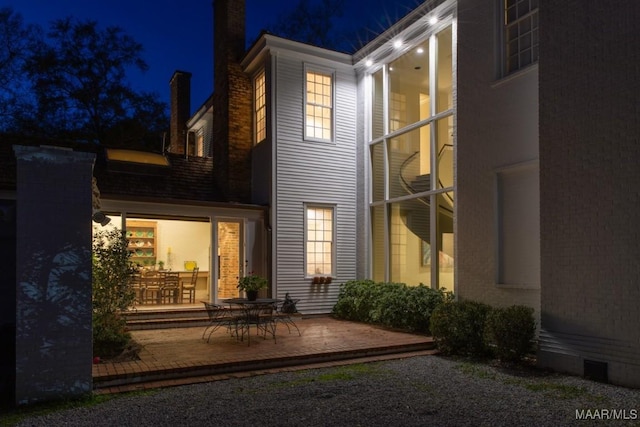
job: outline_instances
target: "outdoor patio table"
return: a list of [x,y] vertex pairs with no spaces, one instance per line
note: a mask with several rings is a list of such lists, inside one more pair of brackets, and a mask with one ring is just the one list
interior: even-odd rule
[[276,338],[275,333],[276,329],[272,315],[276,304],[282,300],[270,298],[261,298],[254,300],[249,300],[245,298],[233,298],[222,300],[223,303],[239,307],[242,311],[242,315],[236,327],[236,337],[243,341],[246,332],[248,345],[250,345],[250,328],[252,324],[256,326],[256,334],[262,332],[265,339],[267,333],[272,334],[275,344]]

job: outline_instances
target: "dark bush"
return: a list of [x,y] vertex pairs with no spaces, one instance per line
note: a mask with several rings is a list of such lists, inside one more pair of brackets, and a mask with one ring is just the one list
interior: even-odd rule
[[484,329],[487,317],[492,309],[489,305],[472,301],[461,301],[442,304],[435,308],[430,320],[430,329],[439,349],[444,354],[455,355],[465,355],[477,357],[484,357],[490,353],[484,339]]
[[378,290],[374,281],[370,280],[364,280],[360,281],[352,280],[341,285],[337,302],[333,309],[333,314],[337,317],[347,320],[370,322],[371,318],[370,314],[373,308],[373,299]]
[[494,348],[497,356],[500,360],[507,361],[519,361],[533,350],[533,342],[535,336],[536,326],[533,309],[522,305],[515,305],[505,308],[499,308],[492,311],[487,318],[486,329],[486,339]]
[[374,282],[370,280],[350,281],[343,284],[340,291],[337,302],[332,313],[337,317],[345,319],[371,323],[378,323],[390,327],[404,329],[419,332],[428,333],[430,316],[435,307],[447,300],[452,299],[452,295],[441,290],[435,290],[423,285],[412,287],[402,283],[396,283]]

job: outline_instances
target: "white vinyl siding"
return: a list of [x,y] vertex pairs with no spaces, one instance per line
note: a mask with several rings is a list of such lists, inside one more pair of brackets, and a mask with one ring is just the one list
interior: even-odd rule
[[[303,60],[293,55],[280,52],[273,59],[276,90],[274,92],[276,109],[274,113],[277,137],[273,144],[275,152],[273,221],[274,225],[274,270],[277,287],[276,297],[283,297],[286,292],[301,300],[297,307],[303,312],[318,313],[329,313],[337,300],[340,283],[355,278],[356,272],[356,105],[357,100],[355,75],[350,67],[339,65],[334,73],[334,96],[335,123],[332,144],[320,144],[304,139],[304,97],[306,70]],[[332,274],[333,283],[320,288],[312,284],[306,273],[305,256],[305,208],[307,206],[333,206],[335,230],[335,270]]]

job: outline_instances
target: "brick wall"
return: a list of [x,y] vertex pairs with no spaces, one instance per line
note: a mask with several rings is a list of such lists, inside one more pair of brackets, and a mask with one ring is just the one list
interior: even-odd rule
[[608,363],[609,381],[640,387],[640,243],[640,190],[636,187],[640,180],[640,158],[639,81],[640,43],[636,25],[640,18],[640,2],[629,0],[612,3],[593,0],[551,0],[544,3],[540,13],[540,124],[542,324],[540,361],[543,365],[582,374],[584,359]]
[[92,186],[93,154],[75,152],[67,149],[16,146],[17,168],[17,208],[20,214],[17,218],[16,351],[16,403],[22,404],[85,394],[92,390],[92,328],[91,245]]
[[252,85],[249,77],[244,74],[239,63],[245,51],[245,0],[214,0],[214,85],[213,108],[214,114],[213,129],[212,153],[214,160],[214,173],[216,181],[223,190],[229,201],[250,202],[250,184],[252,133]]
[[219,266],[220,272],[218,286],[218,298],[232,298],[238,296],[238,279],[241,275],[239,258],[240,248],[239,244],[240,234],[240,224],[236,222],[220,222],[218,226],[218,234]]

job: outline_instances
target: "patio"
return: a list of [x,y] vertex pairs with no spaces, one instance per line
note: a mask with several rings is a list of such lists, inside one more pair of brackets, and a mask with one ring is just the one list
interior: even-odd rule
[[101,394],[140,390],[209,381],[242,375],[253,375],[279,369],[303,366],[371,361],[392,357],[404,357],[417,354],[435,353],[433,341],[430,337],[391,330],[367,324],[338,320],[328,316],[295,319],[302,335],[293,330],[290,334],[283,325],[278,326],[277,341],[252,336],[251,345],[233,338],[222,327],[213,333],[208,343],[201,338],[205,326],[131,331],[132,337],[143,347],[136,361],[98,363],[93,365],[94,392]]

